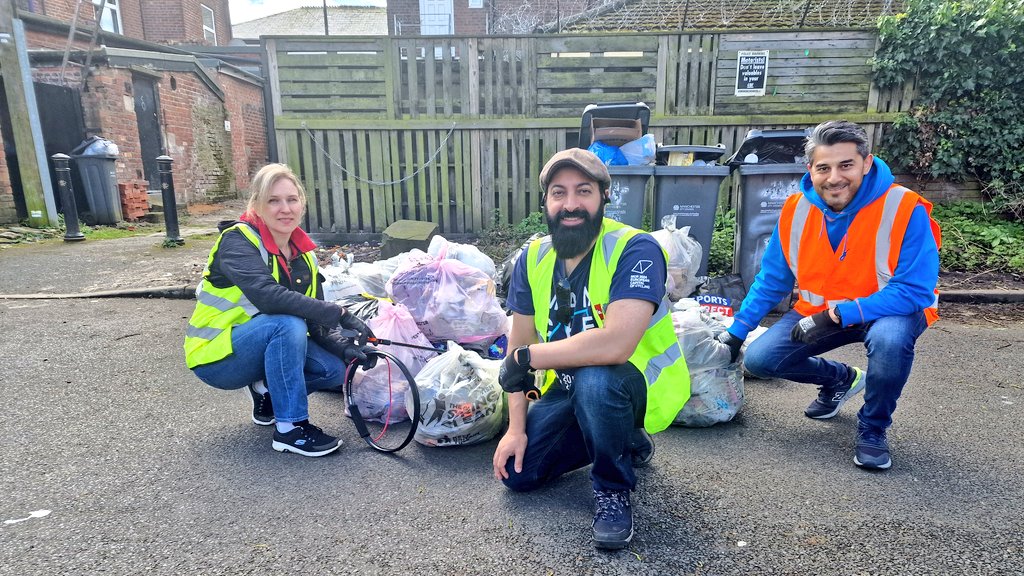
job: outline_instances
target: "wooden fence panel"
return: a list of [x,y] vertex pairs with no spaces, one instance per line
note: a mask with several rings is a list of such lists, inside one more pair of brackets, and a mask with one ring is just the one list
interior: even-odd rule
[[657,36],[595,36],[572,37],[538,37],[533,39],[537,62],[536,69],[537,104],[534,115],[538,117],[561,117],[579,115],[587,104],[617,101],[642,101],[655,108],[658,104],[656,94],[659,59],[659,41]]
[[[865,78],[870,78],[871,68],[868,61],[874,53],[876,34],[871,31],[836,31],[826,35],[811,32],[722,34],[718,50],[714,108],[715,114],[846,113],[867,112],[870,90]],[[736,96],[737,53],[741,50],[769,50],[765,96]]]
[[384,39],[347,40],[307,38],[299,39],[278,38],[267,43],[268,49],[274,50],[275,74],[274,78],[275,104],[279,103],[280,113],[316,116],[344,114],[350,116],[386,117],[389,109],[386,68],[386,48]]

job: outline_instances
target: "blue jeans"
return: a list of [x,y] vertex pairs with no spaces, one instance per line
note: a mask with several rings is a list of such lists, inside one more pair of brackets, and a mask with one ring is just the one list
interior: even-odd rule
[[503,481],[508,488],[518,491],[532,490],[566,473],[593,464],[590,477],[595,490],[632,490],[637,483],[631,460],[630,442],[634,428],[642,426],[646,405],[646,384],[642,375],[632,364],[627,364],[577,368],[571,390],[566,390],[556,381],[540,400],[533,402],[527,414],[526,431],[528,442],[521,474],[514,471],[514,458],[510,458],[505,466],[510,478]]
[[295,422],[308,420],[307,394],[316,390],[342,386],[345,367],[341,359],[325,350],[308,338],[306,321],[296,316],[260,314],[232,329],[232,355],[213,363],[198,366],[192,371],[206,384],[224,390],[239,389],[259,380],[264,380],[269,390],[276,420],[283,422]]
[[908,379],[912,367],[916,341],[926,328],[927,323],[923,312],[902,316],[883,317],[868,323],[835,330],[811,345],[791,340],[790,333],[794,324],[803,317],[794,309],[785,314],[761,336],[749,345],[744,360],[744,365],[749,372],[761,378],[780,378],[827,387],[841,386],[850,376],[850,368],[842,363],[818,357],[822,353],[856,342],[864,342],[868,361],[864,405],[857,415],[861,423],[882,432],[890,426],[897,402]]

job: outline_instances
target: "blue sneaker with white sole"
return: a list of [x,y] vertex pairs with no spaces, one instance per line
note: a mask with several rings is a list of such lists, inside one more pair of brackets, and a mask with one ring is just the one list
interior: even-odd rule
[[835,416],[849,399],[863,391],[865,387],[865,372],[859,368],[853,367],[853,375],[849,380],[838,387],[829,388],[824,386],[820,388],[818,397],[804,410],[807,417],[815,419],[828,419]]
[[872,428],[860,423],[858,427],[858,433],[854,459],[854,463],[861,468],[879,470],[891,468],[891,461],[890,452],[885,431]]

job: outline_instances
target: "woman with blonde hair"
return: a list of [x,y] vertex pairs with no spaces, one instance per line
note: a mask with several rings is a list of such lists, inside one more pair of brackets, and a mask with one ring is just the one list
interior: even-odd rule
[[[342,442],[309,423],[307,394],[316,390],[341,387],[346,363],[371,364],[358,342],[372,335],[366,325],[343,307],[323,300],[323,291],[314,252],[315,244],[299,226],[307,202],[301,182],[287,165],[269,163],[255,175],[247,208],[239,221],[223,221],[219,226],[221,233],[210,252],[201,284],[197,290],[197,303],[187,328],[184,346],[187,366],[206,384],[223,390],[246,388],[253,402],[252,421],[263,426],[275,425],[272,446],[275,450],[317,457],[336,451]],[[359,338],[344,338],[340,328],[359,332]]]

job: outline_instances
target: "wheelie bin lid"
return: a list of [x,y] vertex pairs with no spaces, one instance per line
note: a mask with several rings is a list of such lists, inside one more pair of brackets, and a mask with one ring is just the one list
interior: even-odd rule
[[657,147],[656,164],[661,165],[667,165],[672,154],[690,154],[689,160],[695,162],[699,161],[698,166],[704,165],[708,163],[717,162],[726,151],[724,144],[719,144],[715,146],[699,145],[664,145]]
[[735,168],[741,165],[760,164],[806,164],[806,159],[804,155],[804,143],[811,132],[810,128],[800,129],[766,130],[754,129],[749,130],[736,152],[726,161],[729,166]]
[[618,145],[641,137],[648,132],[650,117],[650,109],[644,102],[614,102],[591,104],[585,107],[581,119],[579,147],[586,149],[596,140],[591,132],[596,120],[599,128],[605,125],[618,141],[608,141],[609,144]]

